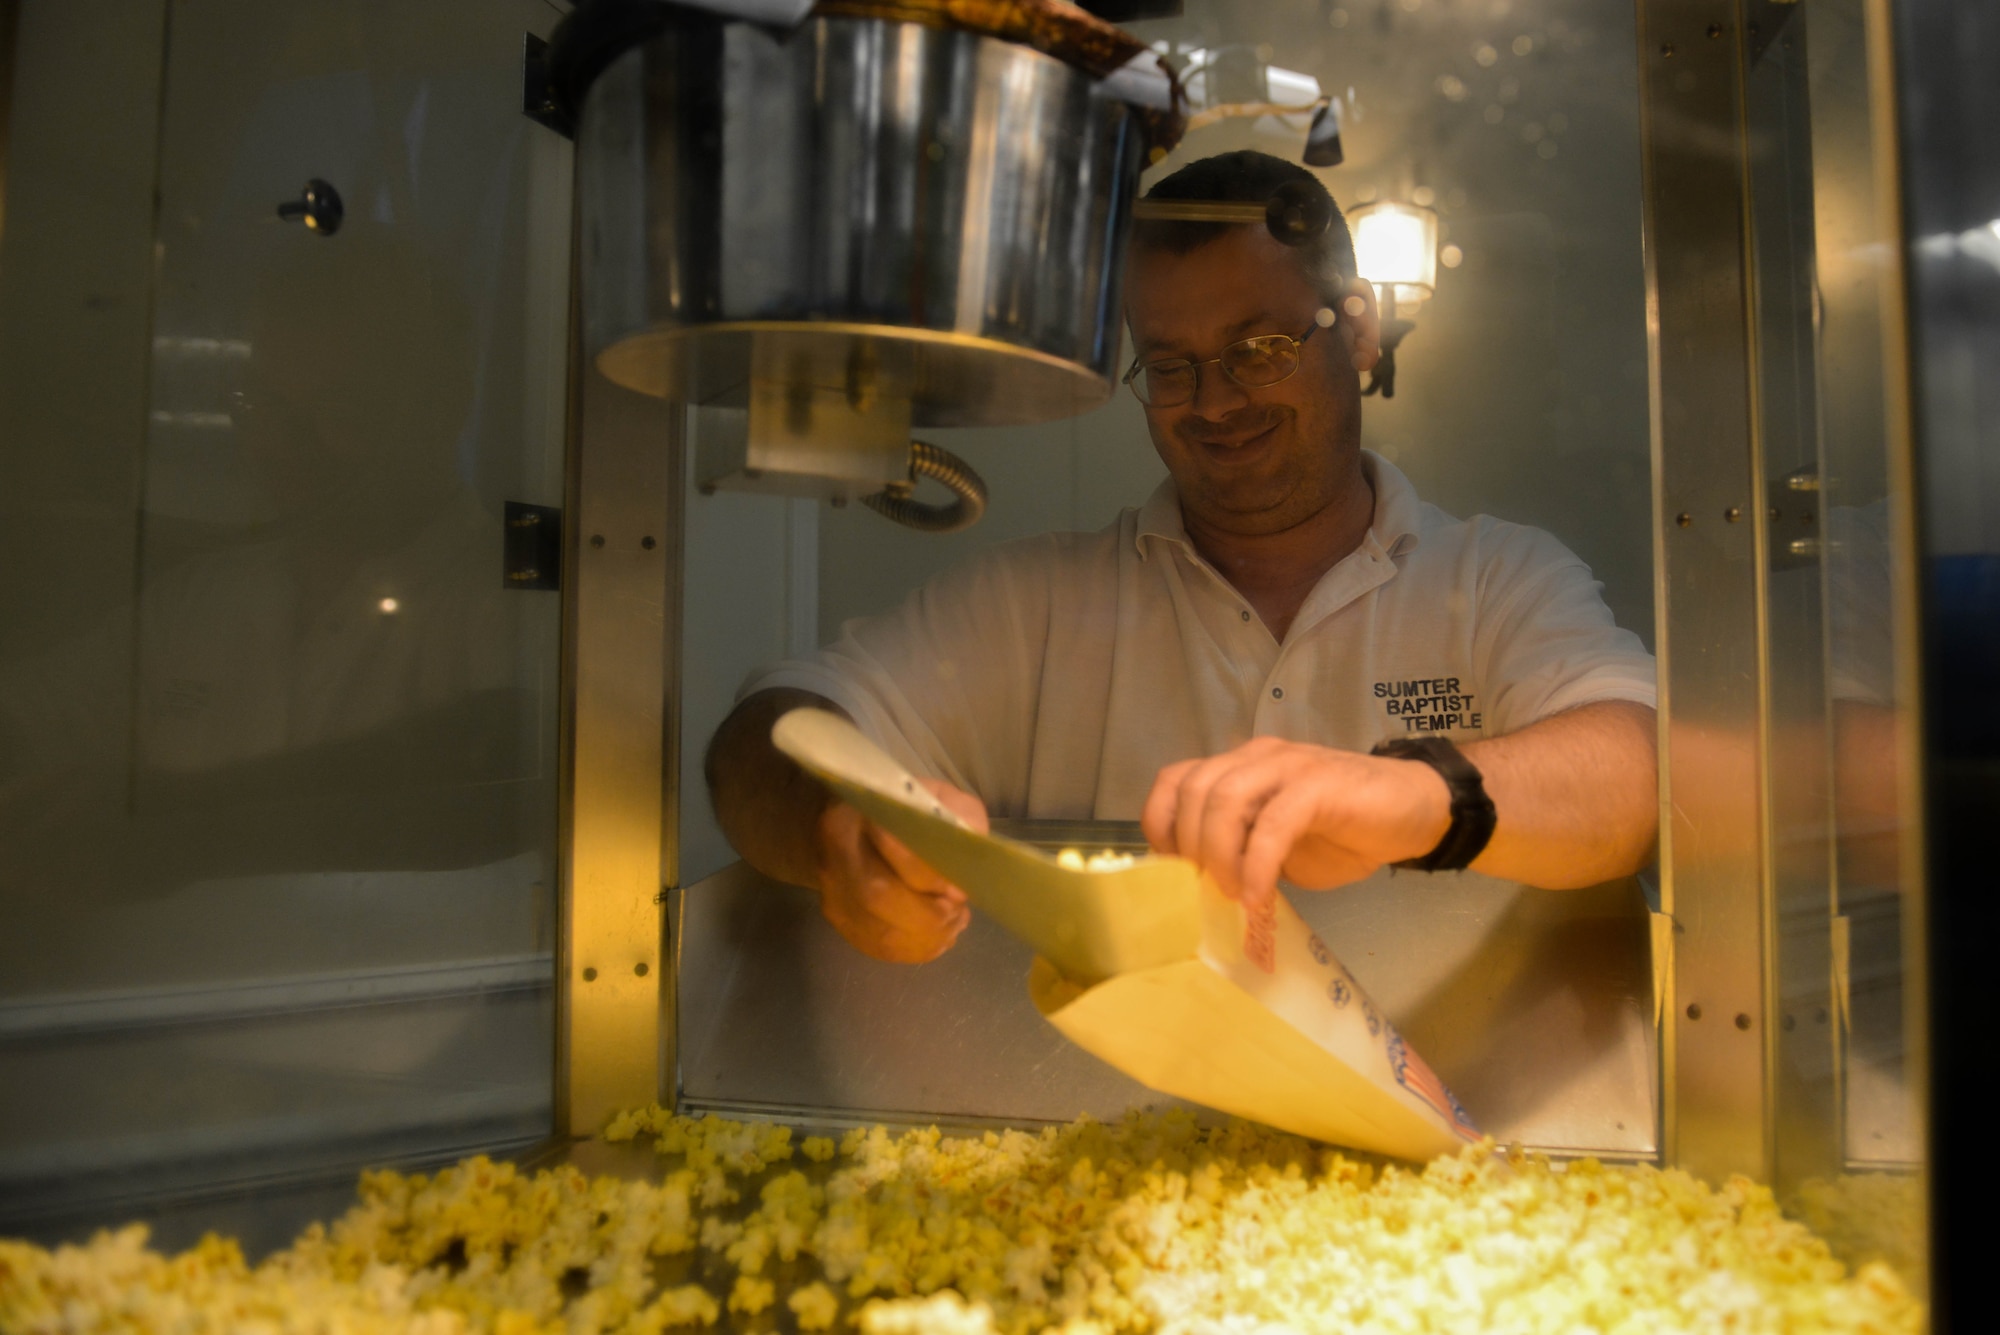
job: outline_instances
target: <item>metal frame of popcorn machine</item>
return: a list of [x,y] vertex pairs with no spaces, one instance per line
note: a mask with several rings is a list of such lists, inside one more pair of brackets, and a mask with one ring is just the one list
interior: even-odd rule
[[[1178,135],[1178,85],[1135,38],[1078,10],[1020,3],[716,2],[700,7],[607,0],[581,7],[551,45],[555,95],[577,127],[582,355],[574,397],[576,575],[570,609],[571,757],[559,988],[558,1131],[587,1134],[617,1108],[673,1095],[672,944],[663,940],[663,888],[676,885],[675,700],[682,450],[696,450],[705,485],[873,500],[913,483],[912,428],[1036,422],[1095,408],[1112,394],[1124,241],[1141,165]],[[893,504],[877,507],[924,528],[927,516]]]
[[[688,432],[729,432],[739,481],[759,482],[748,450],[812,436],[847,439],[859,464],[807,489],[845,496],[887,480],[911,427],[1057,417],[1101,402],[1116,342],[1117,259],[1150,119],[1171,125],[1177,101],[1144,113],[1114,95],[1104,78],[1135,67],[1130,47],[1081,69],[1004,36],[960,26],[977,7],[940,0],[928,28],[855,4],[822,4],[789,39],[838,54],[845,97],[884,97],[894,48],[917,70],[963,61],[962,101],[928,103],[931,120],[871,143],[875,176],[813,146],[809,126],[843,134],[867,121],[787,104],[784,41],[748,18],[676,14],[673,33],[627,34],[581,83],[583,348],[573,399],[570,773],[559,1009],[558,1134],[588,1136],[616,1108],[677,1095],[673,892],[677,891],[678,526]],[[1824,819],[1838,778],[1787,740],[1826,737],[1838,702],[1832,699],[1815,511],[1840,500],[1815,411],[1773,391],[1783,373],[1810,379],[1814,331],[1778,317],[1815,310],[1813,238],[1785,225],[1809,190],[1823,230],[1842,226],[1878,256],[1845,293],[1880,354],[1881,392],[1870,408],[1893,541],[1885,550],[1894,664],[1884,706],[1903,722],[1884,757],[1907,828],[1921,801],[1917,713],[1916,452],[1911,436],[1890,34],[1885,0],[1851,6],[1866,27],[1864,96],[1844,108],[1815,104],[1817,141],[1805,132],[1804,51],[1780,40],[1791,7],[1721,0],[1639,0],[1641,122],[1652,409],[1656,607],[1662,695],[1661,894],[1650,932],[1659,1046],[1658,1157],[1711,1179],[1740,1171],[1784,1190],[1842,1170],[1921,1165],[1925,1017],[1908,1016],[1912,1148],[1871,1161],[1853,1145],[1855,1064],[1846,1039],[1861,910],[1828,894],[1837,841]],[[1887,908],[1909,946],[1897,988],[1924,995],[1922,841],[1910,835]],[[1032,178],[1038,186],[1007,197],[1051,220],[1077,253],[1058,274],[1030,270],[1013,245],[1033,232],[1000,208],[996,182]],[[764,125],[772,177],[751,179],[731,136]],[[836,202],[818,193],[822,158],[877,192]],[[946,234],[916,204],[945,179],[959,181]],[[947,270],[911,269],[917,238],[949,234]],[[717,209],[807,220],[787,227],[718,225]],[[686,98],[710,116],[663,134],[661,109]],[[903,222],[872,233],[841,220],[878,205]],[[926,274],[920,285],[880,281],[870,257]],[[1026,126],[1063,123],[1028,151]],[[1034,95],[1010,104],[1008,70]],[[625,173],[592,177],[592,153]],[[682,402],[725,415],[713,429]]]

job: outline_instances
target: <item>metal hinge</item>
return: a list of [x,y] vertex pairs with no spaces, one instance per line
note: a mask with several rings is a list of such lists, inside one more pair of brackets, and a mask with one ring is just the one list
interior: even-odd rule
[[1766,495],[1769,549],[1772,570],[1780,571],[1808,566],[1820,560],[1823,548],[1821,533],[1819,479],[1815,469],[1807,465],[1768,483]]
[[505,588],[525,590],[559,590],[561,586],[562,514],[559,508],[506,500],[504,507],[503,575]]

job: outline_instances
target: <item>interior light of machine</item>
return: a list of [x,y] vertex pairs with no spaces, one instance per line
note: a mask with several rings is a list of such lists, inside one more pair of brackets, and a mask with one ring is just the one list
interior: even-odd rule
[[1438,247],[1438,218],[1432,209],[1391,201],[1379,201],[1354,208],[1348,214],[1360,274],[1376,286],[1384,298],[1408,307],[1427,298],[1435,290]]
[[392,615],[398,612],[400,608],[400,603],[398,599],[392,596],[385,596],[378,601],[378,610],[385,615]]

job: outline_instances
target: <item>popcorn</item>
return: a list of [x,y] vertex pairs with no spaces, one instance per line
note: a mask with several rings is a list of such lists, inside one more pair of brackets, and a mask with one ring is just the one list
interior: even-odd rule
[[992,1313],[983,1303],[968,1307],[956,1293],[944,1292],[925,1300],[875,1301],[867,1304],[858,1315],[858,1324],[863,1335],[995,1335]]
[[832,1327],[838,1315],[839,1305],[837,1296],[822,1282],[814,1282],[794,1291],[787,1300],[787,1306],[795,1314],[799,1328],[806,1331],[821,1330]]
[[[252,1269],[233,1242],[211,1236],[174,1258],[151,1251],[140,1225],[51,1250],[0,1240],[0,1331],[36,1335],[105,1331],[340,1335],[655,1335],[763,1313],[782,1300],[803,1332],[835,1328],[845,1293],[861,1335],[1275,1335],[1327,1331],[1843,1331],[1915,1335],[1925,1313],[1894,1268],[1872,1260],[1851,1273],[1806,1226],[1782,1215],[1768,1189],[1738,1177],[1714,1189],[1674,1170],[1561,1164],[1481,1145],[1420,1168],[1376,1167],[1245,1122],[1206,1129],[1184,1112],[961,1137],[857,1127],[840,1141],[811,1136],[800,1146],[815,1172],[797,1171],[788,1128],[674,1116],[656,1107],[621,1114],[606,1137],[651,1139],[670,1159],[659,1182],[590,1178],[570,1166],[533,1173],[477,1157],[433,1175],[364,1174],[355,1207]],[[1919,1205],[1908,1180],[1873,1178],[1807,1185],[1803,1209],[1835,1226],[1857,1203],[1873,1206],[1882,1240]],[[706,1267],[735,1271],[726,1297],[696,1284],[662,1285],[658,1261],[699,1247]]]
[[1085,856],[1080,850],[1073,848],[1064,848],[1056,854],[1057,864],[1069,870],[1102,872],[1122,870],[1135,864],[1139,859],[1138,855],[1110,850],[1104,850]]
[[775,1299],[775,1285],[769,1280],[758,1279],[746,1274],[738,1277],[728,1301],[729,1310],[753,1316],[772,1305]]
[[659,1329],[675,1326],[695,1325],[712,1326],[719,1317],[720,1307],[715,1298],[699,1285],[688,1284],[663,1291],[634,1325],[642,1325],[649,1330],[654,1328],[652,1322],[657,1321]]
[[1809,1179],[1800,1185],[1789,1211],[1825,1241],[1834,1254],[1857,1268],[1879,1260],[1916,1283],[1925,1275],[1925,1262],[1919,1244],[1924,1234],[1926,1205],[1918,1178],[1910,1174],[1868,1173]]

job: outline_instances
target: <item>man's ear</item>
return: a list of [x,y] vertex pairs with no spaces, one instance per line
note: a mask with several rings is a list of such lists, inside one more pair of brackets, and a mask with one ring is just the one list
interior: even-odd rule
[[1342,348],[1346,351],[1356,372],[1365,374],[1375,369],[1381,358],[1380,324],[1374,285],[1365,279],[1357,277],[1345,280],[1335,298],[1336,328]]

